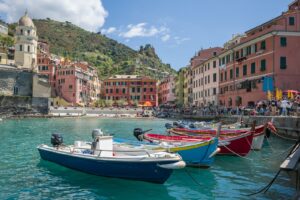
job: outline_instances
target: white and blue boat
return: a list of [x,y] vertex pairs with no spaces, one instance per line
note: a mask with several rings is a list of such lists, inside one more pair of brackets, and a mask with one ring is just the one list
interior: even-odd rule
[[173,136],[157,134],[146,134],[146,132],[150,130],[144,131],[137,127],[134,131],[134,135],[137,139],[141,141],[150,143],[158,145],[160,148],[172,153],[178,153],[186,163],[188,166],[203,167],[210,167],[214,161],[214,156],[221,150],[218,147],[218,136],[214,137],[209,137],[201,139],[184,139],[177,136]]
[[37,146],[38,150],[42,159],[53,162],[72,169],[78,170],[83,172],[100,176],[119,178],[130,179],[158,183],[164,183],[171,175],[174,169],[179,169],[185,167],[185,163],[178,154],[170,153],[157,150],[152,151],[143,149],[128,148],[127,145],[124,149],[119,143],[117,149],[114,148],[112,136],[104,136],[98,129],[93,131],[94,142],[91,143],[82,141],[75,141],[73,145],[64,145],[62,137],[57,134],[52,134],[51,142],[53,146],[49,146],[44,144]]

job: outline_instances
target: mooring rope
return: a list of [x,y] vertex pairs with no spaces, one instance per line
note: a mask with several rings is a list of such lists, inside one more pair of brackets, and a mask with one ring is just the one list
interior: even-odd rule
[[[254,193],[246,195],[247,196],[252,196],[258,194],[262,192],[266,193],[272,185],[280,173],[281,172],[281,168],[280,168],[274,177],[269,183],[270,184],[268,184],[260,190]],[[299,138],[295,144],[294,144],[292,149],[288,155],[285,157],[287,158],[292,154],[298,150],[296,149],[299,149],[300,138]]]
[[245,159],[252,161],[254,160],[246,157],[244,157],[242,156],[232,150],[225,145],[222,147],[224,147],[229,151],[239,157]]
[[271,144],[269,139],[267,138],[269,137],[265,137],[267,142],[268,142],[269,145],[272,152],[275,152],[273,146]]
[[259,159],[263,161],[272,160],[270,159],[274,160],[274,156],[276,159],[277,155],[278,157],[286,153],[291,150],[294,146],[294,145],[291,146],[286,150],[278,154],[274,154],[276,155],[272,154],[272,157],[265,158]]
[[199,183],[197,179],[196,179],[190,174],[186,168],[184,170],[187,174],[197,185],[201,186],[203,185]]
[[283,138],[284,139],[295,141],[297,141],[297,139],[294,139],[283,136],[278,134],[279,133],[271,132],[273,133],[279,137]]

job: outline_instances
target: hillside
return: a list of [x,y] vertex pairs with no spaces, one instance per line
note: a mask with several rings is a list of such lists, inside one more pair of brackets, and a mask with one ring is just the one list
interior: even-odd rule
[[[48,19],[43,20],[33,20],[37,28],[38,36],[40,40],[46,40],[50,45],[50,49],[51,53],[67,57],[73,60],[82,60],[87,61],[98,68],[99,76],[103,78],[117,74],[134,74],[147,75],[156,78],[160,78],[166,74],[166,72],[171,73],[176,72],[167,64],[162,63],[158,56],[156,54],[154,48],[150,45],[141,46],[140,50],[136,51],[126,46],[99,33],[95,33],[89,32],[68,22],[59,22]],[[13,30],[13,25],[11,27]]]

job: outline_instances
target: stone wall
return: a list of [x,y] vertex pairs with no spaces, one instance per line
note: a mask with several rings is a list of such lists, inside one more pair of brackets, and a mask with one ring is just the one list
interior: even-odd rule
[[32,72],[25,71],[17,69],[12,67],[0,66],[0,95],[10,96],[14,95],[23,96],[32,96],[32,76],[33,76]]

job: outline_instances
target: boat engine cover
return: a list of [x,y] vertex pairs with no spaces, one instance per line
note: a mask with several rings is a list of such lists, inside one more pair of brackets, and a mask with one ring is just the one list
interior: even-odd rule
[[51,144],[55,147],[59,146],[59,145],[63,144],[63,139],[62,135],[57,133],[53,133],[51,136]]

